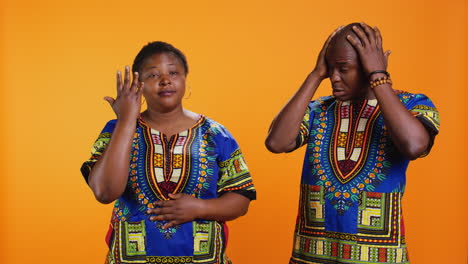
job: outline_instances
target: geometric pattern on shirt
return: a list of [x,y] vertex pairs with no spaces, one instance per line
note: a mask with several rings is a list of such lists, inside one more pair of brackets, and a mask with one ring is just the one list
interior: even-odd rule
[[325,240],[299,236],[295,237],[293,253],[289,263],[294,264],[327,263],[325,264],[345,264],[352,263],[367,264],[390,263],[398,263],[405,264],[409,263],[406,244],[399,248],[382,246],[364,245],[352,241],[334,240]]
[[224,161],[219,161],[218,164],[220,171],[221,176],[218,182],[218,192],[220,193],[232,191],[245,190],[247,191],[254,190],[252,179],[251,177],[243,155],[240,149],[237,149],[231,153],[229,159]]
[[361,171],[366,162],[368,152],[374,123],[379,115],[379,106],[376,99],[372,100],[364,100],[362,105],[352,104],[350,101],[338,102],[335,109],[335,124],[332,135],[333,139],[330,145],[330,149],[332,164],[334,174],[343,185],[355,178]]
[[385,245],[389,247],[399,247],[405,243],[404,238],[404,229],[402,220],[401,203],[401,192],[388,193],[368,192],[362,192],[360,201],[358,218],[357,241],[362,244],[375,245]]
[[146,258],[146,262],[144,263],[151,264],[164,264],[168,263],[187,264],[192,264],[193,262],[193,256],[147,256]]
[[298,219],[296,232],[301,236],[308,236],[326,238],[337,238],[352,241],[356,241],[362,244],[392,246],[399,247],[405,243],[404,238],[404,229],[402,221],[401,202],[401,192],[388,193],[368,192],[362,192],[359,201],[359,207],[357,219],[357,234],[347,234],[327,231],[325,229],[325,216],[324,187],[320,186],[305,184],[301,184],[300,201],[300,210]]
[[107,263],[146,263],[146,244],[145,221],[143,220],[140,222],[127,222],[121,221],[114,227],[113,238],[110,249],[106,264]]
[[169,263],[186,264],[192,264],[193,262],[193,257],[191,256],[147,256],[146,258],[146,262],[144,263],[151,264],[165,264]]
[[218,222],[214,221],[203,221],[199,220],[193,222],[194,238],[194,263],[230,263],[226,256],[224,246],[222,242],[223,240],[222,236],[224,233],[222,225]]
[[373,124],[367,128],[366,137],[362,144],[360,163],[356,165],[356,169],[352,177],[349,177],[344,184],[340,179],[340,169],[337,163],[333,159],[334,148],[333,144],[339,140],[339,130],[340,126],[336,126],[335,118],[341,118],[340,111],[339,102],[334,103],[330,106],[330,101],[320,101],[320,105],[314,110],[314,117],[309,131],[307,148],[311,170],[310,175],[314,181],[314,185],[325,186],[325,199],[329,200],[338,213],[342,214],[350,208],[350,206],[359,200],[359,193],[365,191],[374,191],[380,183],[386,179],[386,174],[391,165],[390,161],[386,159],[386,147],[389,139],[386,131],[383,127],[383,119],[378,113],[378,106],[374,109],[367,107],[368,103],[364,104],[363,110],[368,109],[368,111],[359,111],[364,117],[368,116],[369,120],[360,124]]
[[417,116],[422,116],[426,119],[425,121],[429,122],[429,126],[434,128],[434,130],[439,131],[440,127],[440,119],[439,114],[436,108],[420,104],[413,107],[411,110]]
[[171,136],[169,139],[162,133],[149,127],[143,122],[141,122],[147,147],[146,152],[146,176],[150,187],[158,200],[168,200],[168,194],[173,194],[181,192],[187,184],[190,178],[191,166],[192,162],[190,153],[196,134],[194,129],[206,119],[201,117],[194,126],[187,130]]
[[[114,209],[111,222],[112,229],[105,241],[111,246],[121,239],[120,230],[121,224],[136,219],[140,220],[142,215],[146,219],[145,211],[149,208],[154,208],[154,202],[164,198],[156,193],[149,179],[148,174],[154,171],[154,152],[148,151],[152,144],[151,134],[143,120],[139,119],[134,136],[130,156],[130,162],[127,186],[123,194],[114,204]],[[218,186],[214,188],[221,178],[220,168],[217,163],[221,160],[228,160],[232,158],[236,159],[240,152],[236,150],[226,153],[226,148],[232,147],[235,143],[232,138],[222,126],[214,122],[202,122],[206,120],[203,116],[198,124],[193,129],[195,134],[191,150],[186,152],[192,162],[190,178],[181,192],[201,198],[213,195],[213,190],[217,191],[225,186]],[[82,170],[83,175],[86,179],[86,169],[93,166],[103,153],[111,137],[112,127],[106,125],[107,131],[101,133],[100,138],[95,143],[92,153],[92,158],[86,161]],[[187,256],[146,256],[146,263],[193,263],[193,256]],[[117,247],[112,247],[107,258],[107,263],[120,263],[122,250]],[[156,226],[159,222],[149,225],[146,221],[146,231],[160,230]],[[220,243],[224,251],[225,234],[220,234]],[[174,167],[180,166],[180,159],[175,158]],[[221,257],[219,263],[231,263]],[[189,239],[183,243],[194,243]],[[179,231],[176,227],[169,232]],[[240,189],[239,193],[243,194],[244,189]],[[138,263],[143,263],[143,260],[137,260]],[[147,156],[152,154],[153,160]],[[254,191],[253,186],[247,186]],[[111,120],[108,124],[113,125]],[[220,255],[217,251],[215,254]],[[239,162],[231,162],[234,164]]]
[[359,202],[357,234],[353,234],[325,231],[324,216],[325,211],[324,202],[324,187],[305,184],[301,184],[300,209],[295,235],[294,250],[290,263],[376,263],[380,262],[389,263],[408,263],[401,210],[401,193],[388,193],[362,192]]

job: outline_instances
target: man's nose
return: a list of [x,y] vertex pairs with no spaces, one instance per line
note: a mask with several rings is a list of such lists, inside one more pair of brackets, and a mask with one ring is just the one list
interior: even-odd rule
[[330,74],[330,78],[331,82],[336,82],[341,80],[338,70],[334,69],[335,70],[332,70]]

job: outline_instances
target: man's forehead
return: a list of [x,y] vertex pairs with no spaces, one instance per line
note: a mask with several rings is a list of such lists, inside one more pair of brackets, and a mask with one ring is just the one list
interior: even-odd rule
[[326,57],[331,59],[332,58],[349,58],[353,59],[357,58],[357,53],[350,43],[345,39],[342,41],[338,41],[330,43],[330,45],[327,50]]

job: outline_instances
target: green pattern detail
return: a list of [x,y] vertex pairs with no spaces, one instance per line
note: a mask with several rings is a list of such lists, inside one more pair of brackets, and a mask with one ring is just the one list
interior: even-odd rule
[[136,223],[128,222],[124,222],[125,242],[127,251],[125,252],[129,256],[139,256],[143,254],[146,254],[145,245],[146,234],[145,227],[145,223],[143,219],[141,222]]
[[211,253],[213,244],[213,241],[209,240],[215,237],[214,231],[215,232],[213,224],[216,224],[212,221],[206,221],[202,222],[194,221],[193,224],[193,228],[194,244],[195,242],[194,249],[194,255],[206,255]]

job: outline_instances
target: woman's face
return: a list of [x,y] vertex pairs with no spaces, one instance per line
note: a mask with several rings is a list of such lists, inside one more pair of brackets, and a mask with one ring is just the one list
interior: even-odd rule
[[347,40],[339,41],[330,43],[330,45],[326,54],[326,59],[328,71],[332,87],[333,95],[340,101],[364,99],[367,95],[369,88],[366,81],[358,55],[350,43],[347,43]]
[[182,64],[178,58],[172,53],[159,53],[147,58],[142,65],[140,71],[140,81],[144,82],[143,94],[148,104],[148,108],[152,108],[160,112],[169,112],[180,106],[185,92],[186,73]]

